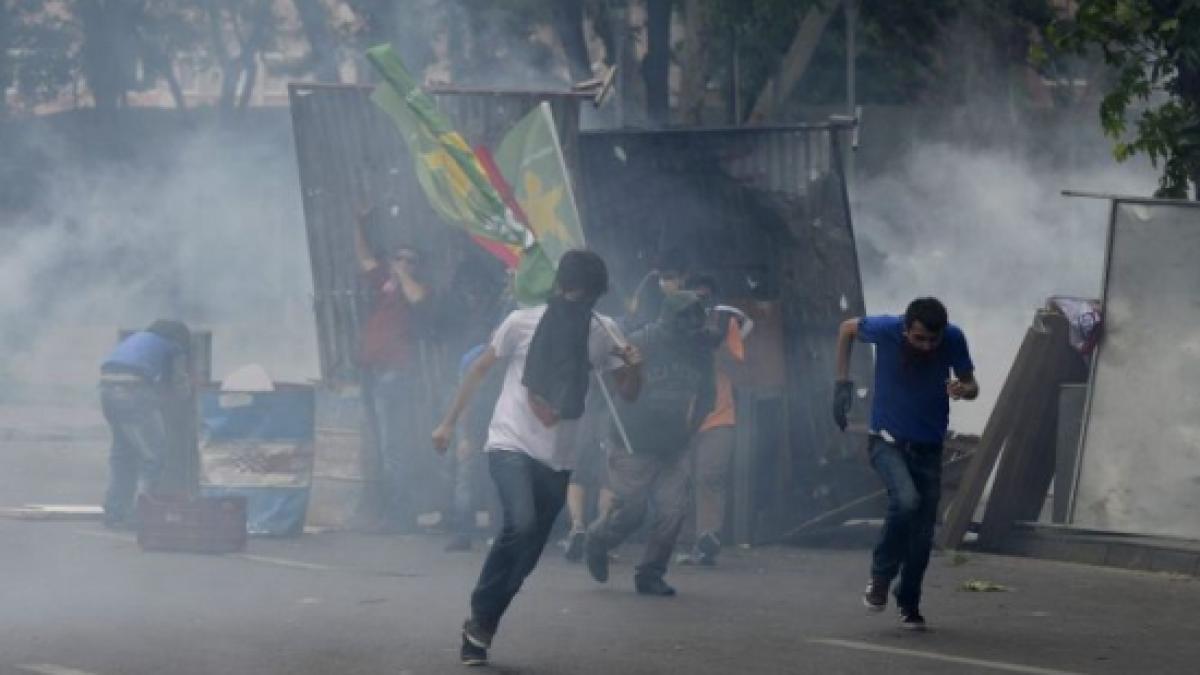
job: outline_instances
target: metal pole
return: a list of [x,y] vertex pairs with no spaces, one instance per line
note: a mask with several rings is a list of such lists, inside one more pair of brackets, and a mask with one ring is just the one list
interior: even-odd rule
[[736,29],[732,29],[731,43],[732,47],[731,90],[731,99],[733,115],[732,125],[736,127],[741,126],[742,118],[740,96],[740,72],[739,43]]
[[854,121],[854,127],[851,131],[852,136],[852,142],[848,144],[848,149],[846,166],[847,170],[845,178],[848,191],[855,185],[855,167],[854,152],[857,147],[857,140],[859,132],[859,114],[856,98],[856,39],[858,12],[858,0],[845,0],[845,15],[847,35],[846,54],[847,113]]
[[[597,371],[593,371],[620,437],[628,453],[633,455],[633,450],[622,421],[619,415],[613,399],[601,374]],[[600,326],[607,332],[610,337],[620,348],[624,348],[626,342],[614,331],[593,311],[593,317]]]
[[856,116],[856,33],[858,10],[857,0],[845,0],[845,15],[847,30],[846,63],[847,73],[846,77],[847,87],[847,115]]
[[626,449],[628,454],[633,454],[633,450],[629,441],[626,431],[618,413],[613,399],[601,374],[597,371],[593,371],[596,380],[599,386],[608,407],[618,433]]

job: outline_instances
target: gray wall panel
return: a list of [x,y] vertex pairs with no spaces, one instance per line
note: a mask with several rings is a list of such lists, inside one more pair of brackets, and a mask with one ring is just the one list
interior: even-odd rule
[[1200,205],[1117,201],[1114,206],[1105,290],[1105,332],[1097,352],[1073,509],[1073,524],[1103,529],[1200,538]]

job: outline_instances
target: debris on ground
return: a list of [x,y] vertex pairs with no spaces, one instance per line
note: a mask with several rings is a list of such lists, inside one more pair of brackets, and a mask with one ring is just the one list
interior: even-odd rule
[[0,517],[22,520],[76,520],[97,521],[103,518],[103,510],[102,506],[65,504],[28,504],[21,507],[5,508],[0,509]]
[[974,579],[966,581],[960,586],[960,590],[972,592],[1006,592],[1011,590],[1008,586],[985,580]]

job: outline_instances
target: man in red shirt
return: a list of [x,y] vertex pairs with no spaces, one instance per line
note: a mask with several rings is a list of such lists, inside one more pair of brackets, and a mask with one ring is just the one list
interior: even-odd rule
[[370,312],[363,328],[359,359],[373,412],[375,434],[382,472],[381,493],[383,524],[386,529],[401,531],[411,529],[415,517],[410,504],[414,478],[411,474],[405,438],[413,439],[415,430],[408,428],[417,391],[418,370],[413,362],[411,324],[413,306],[426,301],[428,289],[419,279],[420,255],[414,248],[404,245],[394,247],[388,257],[378,255],[368,244],[364,228],[384,216],[377,206],[359,214],[356,230],[356,253],[367,285],[371,291]]

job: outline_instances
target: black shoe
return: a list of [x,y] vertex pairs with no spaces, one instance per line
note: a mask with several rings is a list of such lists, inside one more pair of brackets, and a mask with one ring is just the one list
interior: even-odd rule
[[880,612],[886,609],[888,589],[891,583],[882,578],[873,577],[870,581],[862,597],[863,604],[870,612]]
[[927,630],[925,619],[916,608],[900,608],[901,627],[908,630],[919,631],[923,631]]
[[488,663],[487,649],[474,644],[467,636],[466,631],[464,631],[462,637],[462,644],[460,650],[460,655],[461,663],[466,666],[482,666]]
[[639,575],[635,577],[635,588],[638,594],[663,597],[668,597],[676,595],[676,590],[668,584],[659,576],[647,576]]
[[608,552],[599,546],[592,537],[587,536],[584,544],[586,564],[589,572],[593,579],[599,583],[607,583],[609,576],[609,559]]
[[693,557],[698,564],[708,566],[714,566],[716,563],[717,556],[721,549],[721,543],[714,533],[705,533],[699,537],[696,543]]
[[464,534],[455,534],[444,547],[444,551],[451,552],[470,551],[472,547],[472,543],[470,537]]
[[582,530],[573,530],[568,537],[564,555],[565,559],[570,562],[580,562],[584,554],[584,546],[586,538],[586,533]]
[[489,630],[484,627],[474,619],[467,619],[464,623],[462,629],[462,634],[464,638],[473,645],[481,649],[486,650],[490,648],[494,635],[494,630]]

